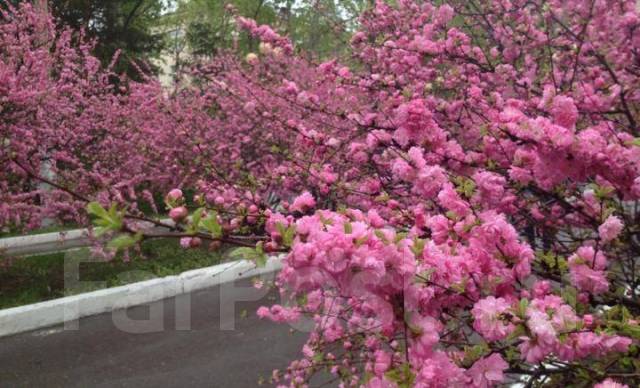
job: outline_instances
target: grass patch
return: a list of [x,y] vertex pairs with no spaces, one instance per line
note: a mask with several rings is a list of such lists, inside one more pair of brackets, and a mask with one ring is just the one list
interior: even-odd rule
[[[113,287],[158,277],[173,275],[189,270],[206,267],[220,263],[223,256],[221,252],[210,252],[205,249],[182,249],[176,239],[152,240],[143,242],[139,253],[132,253],[128,262],[120,255],[110,262],[98,261],[88,261],[90,254],[88,249],[34,256],[17,259],[9,266],[0,268],[0,309],[19,306],[105,288]],[[85,282],[97,282],[92,285]],[[67,266],[67,271],[65,271],[65,261]]]

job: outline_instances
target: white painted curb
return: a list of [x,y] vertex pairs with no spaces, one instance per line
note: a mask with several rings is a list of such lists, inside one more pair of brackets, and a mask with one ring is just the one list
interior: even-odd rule
[[[85,228],[66,231],[30,235],[5,238],[0,239],[0,254],[5,254],[11,256],[23,256],[41,254],[60,251],[89,246],[91,243],[89,236],[89,230]],[[138,222],[136,225],[149,231],[161,231],[166,228],[155,226],[147,222]],[[161,222],[166,224],[167,228],[171,227],[174,223],[169,219],[162,219]]]
[[58,251],[82,247],[90,245],[90,241],[87,228],[62,232],[57,232],[6,238],[0,239],[0,254],[6,254],[12,256],[20,256],[45,253]]
[[180,275],[154,279],[122,286],[100,290],[24,306],[0,310],[0,337],[38,329],[59,324],[88,316],[148,303],[186,293],[262,274],[278,271],[282,265],[282,256],[269,258],[265,267],[257,268],[254,263],[244,260],[225,263],[210,267],[184,272]]

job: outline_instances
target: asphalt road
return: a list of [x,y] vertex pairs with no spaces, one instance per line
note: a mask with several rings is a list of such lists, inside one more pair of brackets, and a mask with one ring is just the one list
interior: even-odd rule
[[258,306],[275,303],[276,299],[273,292],[257,301],[240,302],[261,296],[246,283],[237,283],[234,288],[213,288],[121,311],[80,319],[76,330],[66,330],[61,326],[0,339],[0,387],[256,387],[262,379],[267,386],[272,370],[285,368],[291,360],[298,358],[305,335],[286,326],[258,319],[255,313]]

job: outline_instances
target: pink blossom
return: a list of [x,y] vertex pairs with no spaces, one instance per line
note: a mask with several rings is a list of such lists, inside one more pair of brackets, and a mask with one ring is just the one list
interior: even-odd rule
[[392,168],[393,174],[404,180],[410,180],[414,170],[403,158],[397,158],[393,163]]
[[257,313],[258,317],[261,318],[267,318],[270,314],[268,307],[262,306],[258,308]]
[[449,221],[445,216],[441,215],[436,215],[431,217],[427,220],[426,224],[432,232],[431,236],[434,242],[438,244],[442,244],[448,240],[450,230]]
[[606,258],[602,252],[595,252],[593,248],[589,247],[580,247],[576,253],[569,257],[568,261],[571,281],[573,285],[582,291],[589,292],[595,294],[600,294],[607,291],[609,287],[609,283],[604,272],[607,262]]
[[509,367],[508,363],[504,360],[500,354],[494,353],[489,356],[476,361],[473,365],[466,373],[471,377],[473,387],[480,388],[487,388],[492,387],[504,381],[504,376],[503,372]]
[[381,350],[377,350],[374,355],[375,359],[374,366],[374,373],[378,376],[382,376],[389,368],[391,364],[391,359],[392,359],[391,355],[387,352]]
[[474,318],[473,328],[477,331],[485,338],[491,341],[503,339],[512,331],[514,327],[503,315],[510,309],[511,305],[504,299],[491,296],[477,301],[471,311]]
[[558,95],[559,96],[555,96],[552,103],[551,112],[553,116],[554,122],[566,128],[573,128],[575,125],[578,116],[578,112],[573,100],[571,97],[562,96]]
[[312,195],[308,192],[304,192],[304,193],[294,199],[294,201],[290,207],[290,211],[298,211],[304,213],[309,210],[314,208],[316,204],[315,200]]
[[438,166],[425,166],[417,174],[414,184],[414,191],[425,198],[433,198],[438,194],[442,186],[447,180],[444,170]]
[[185,237],[180,239],[180,244],[182,248],[186,249],[190,247],[191,243],[191,238],[187,237]]
[[614,216],[609,216],[605,221],[605,222],[598,227],[598,232],[601,239],[603,243],[607,243],[615,239],[619,235],[622,230],[624,226],[622,222],[618,217]]
[[474,173],[473,178],[478,188],[479,199],[489,204],[496,204],[502,199],[504,192],[504,186],[506,182],[503,177],[493,173],[485,171]]
[[463,217],[467,215],[469,211],[469,204],[461,198],[452,186],[453,185],[445,185],[438,195],[437,197],[440,204],[445,208],[455,213],[459,217]]
[[388,380],[384,377],[374,377],[366,383],[365,387],[368,388],[393,388],[397,386],[398,385]]
[[612,379],[609,378],[605,380],[595,385],[594,384],[594,388],[629,388],[629,386],[625,384],[619,383],[616,381]]
[[557,333],[548,317],[546,313],[541,311],[536,308],[529,307],[526,312],[527,318],[527,325],[534,338],[524,340],[519,346],[523,359],[530,363],[536,363],[541,361],[549,354],[553,351],[557,341]]

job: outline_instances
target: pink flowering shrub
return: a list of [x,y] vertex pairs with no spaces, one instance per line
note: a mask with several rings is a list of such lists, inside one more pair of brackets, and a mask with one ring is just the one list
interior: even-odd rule
[[[104,138],[91,163],[63,147],[62,154],[32,146],[35,159],[22,152],[7,152],[4,160],[15,163],[4,185],[13,189],[13,205],[19,196],[12,181],[25,179],[19,164],[57,154],[57,175],[75,197],[117,203],[112,212],[93,202],[88,209],[100,227],[125,234],[116,239],[118,248],[159,235],[133,227],[127,219],[147,219],[125,206],[146,178],[169,193],[165,199],[174,224],[166,225],[185,248],[228,241],[245,246],[237,253],[262,265],[269,253],[286,252],[277,283],[285,302],[258,310],[259,317],[293,324],[308,323],[311,329],[300,359],[273,375],[274,383],[306,387],[318,373],[347,386],[388,387],[487,387],[519,381],[532,385],[637,386],[640,382],[639,348],[640,316],[638,202],[640,198],[640,19],[633,0],[611,2],[600,0],[543,1],[539,0],[422,2],[402,0],[389,4],[379,1],[364,13],[352,41],[352,58],[316,64],[270,27],[239,18],[238,27],[261,41],[259,52],[240,58],[224,53],[193,72],[194,86],[184,92],[190,104],[152,93],[153,84],[138,85],[102,110],[125,112],[108,122],[103,138],[93,122],[75,151]],[[28,135],[12,138],[2,144],[13,148],[43,130],[50,139],[54,125],[39,114]],[[77,108],[56,109],[77,122]],[[196,191],[192,200],[176,190],[174,186]],[[140,133],[122,122],[149,129]]]
[[[380,2],[361,17],[361,30],[353,36],[353,60],[359,63],[347,69],[336,60],[314,66],[301,58],[261,53],[250,67],[238,64],[210,79],[219,100],[239,99],[243,113],[232,116],[263,135],[259,144],[247,143],[267,151],[260,158],[266,167],[254,189],[274,187],[294,204],[265,212],[269,251],[289,251],[278,284],[289,303],[260,309],[259,316],[284,323],[311,319],[313,329],[300,359],[273,377],[281,383],[304,387],[322,369],[345,385],[388,386],[492,386],[520,379],[535,384],[605,384],[604,379],[637,384],[638,322],[640,311],[637,266],[639,247],[634,225],[640,170],[637,117],[640,100],[637,61],[639,19],[632,0],[612,5],[604,1],[540,2],[449,2],[448,6],[402,0],[393,6]],[[265,43],[291,51],[287,42],[272,36]],[[243,22],[240,26],[259,37],[259,27]]]
[[204,131],[212,127],[203,100],[187,89],[173,96],[166,96],[159,83],[151,79],[137,83],[113,73],[110,68],[103,68],[98,60],[89,53],[93,45],[84,39],[81,33],[66,29],[57,30],[50,16],[34,10],[28,2],[22,2],[19,8],[3,7],[0,16],[0,193],[0,227],[35,228],[45,218],[82,222],[86,217],[83,210],[87,201],[97,199],[105,205],[115,201],[138,215],[140,205],[147,202],[154,208],[153,192],[167,192],[172,187],[205,177],[198,168],[197,179],[191,161],[210,157],[198,152],[198,145],[209,141]]

